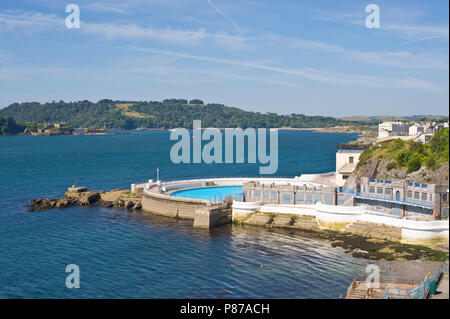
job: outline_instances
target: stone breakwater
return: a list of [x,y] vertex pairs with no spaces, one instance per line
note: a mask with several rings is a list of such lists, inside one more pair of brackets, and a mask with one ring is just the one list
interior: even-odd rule
[[72,191],[66,192],[64,197],[55,199],[45,198],[40,198],[31,200],[31,203],[27,205],[29,212],[39,212],[51,209],[60,209],[72,207],[74,206],[97,207],[138,209],[142,209],[141,198],[139,197],[132,197],[129,191],[119,190],[113,190],[109,192],[99,191],[87,191],[80,191],[82,192]]

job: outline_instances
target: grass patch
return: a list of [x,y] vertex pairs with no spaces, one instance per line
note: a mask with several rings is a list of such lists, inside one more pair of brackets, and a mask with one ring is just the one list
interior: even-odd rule
[[122,192],[124,196],[131,197],[132,193],[131,194],[131,190],[127,190]]

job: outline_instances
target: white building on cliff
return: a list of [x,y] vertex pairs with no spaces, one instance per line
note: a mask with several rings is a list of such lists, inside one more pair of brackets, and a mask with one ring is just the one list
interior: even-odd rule
[[403,122],[386,121],[379,124],[378,135],[379,139],[392,136],[409,136],[409,129],[411,125]]

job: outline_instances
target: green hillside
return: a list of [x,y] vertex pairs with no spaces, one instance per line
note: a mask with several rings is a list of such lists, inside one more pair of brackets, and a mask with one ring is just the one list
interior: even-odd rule
[[316,116],[306,116],[301,114],[281,115],[270,113],[248,112],[240,109],[219,104],[205,104],[200,100],[171,99],[160,102],[146,102],[101,100],[95,103],[89,101],[67,102],[62,101],[42,104],[34,102],[30,103],[14,103],[0,111],[0,116],[9,116],[18,121],[26,122],[47,123],[64,122],[73,127],[98,127],[132,129],[141,127],[146,128],[171,128],[182,127],[191,128],[193,120],[202,120],[202,127],[239,127],[243,128],[250,127],[266,128],[275,127],[309,128],[318,127],[331,127],[350,123],[330,117]]

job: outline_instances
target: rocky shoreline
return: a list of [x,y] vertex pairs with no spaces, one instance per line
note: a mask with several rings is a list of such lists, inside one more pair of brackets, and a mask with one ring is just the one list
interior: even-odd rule
[[40,212],[51,209],[62,209],[76,206],[93,207],[119,208],[138,209],[142,207],[141,202],[141,198],[137,197],[132,197],[129,191],[119,190],[113,190],[109,192],[99,191],[81,191],[83,192],[70,191],[66,192],[65,197],[53,199],[49,198],[40,198],[31,200],[31,203],[27,205],[29,212]]

